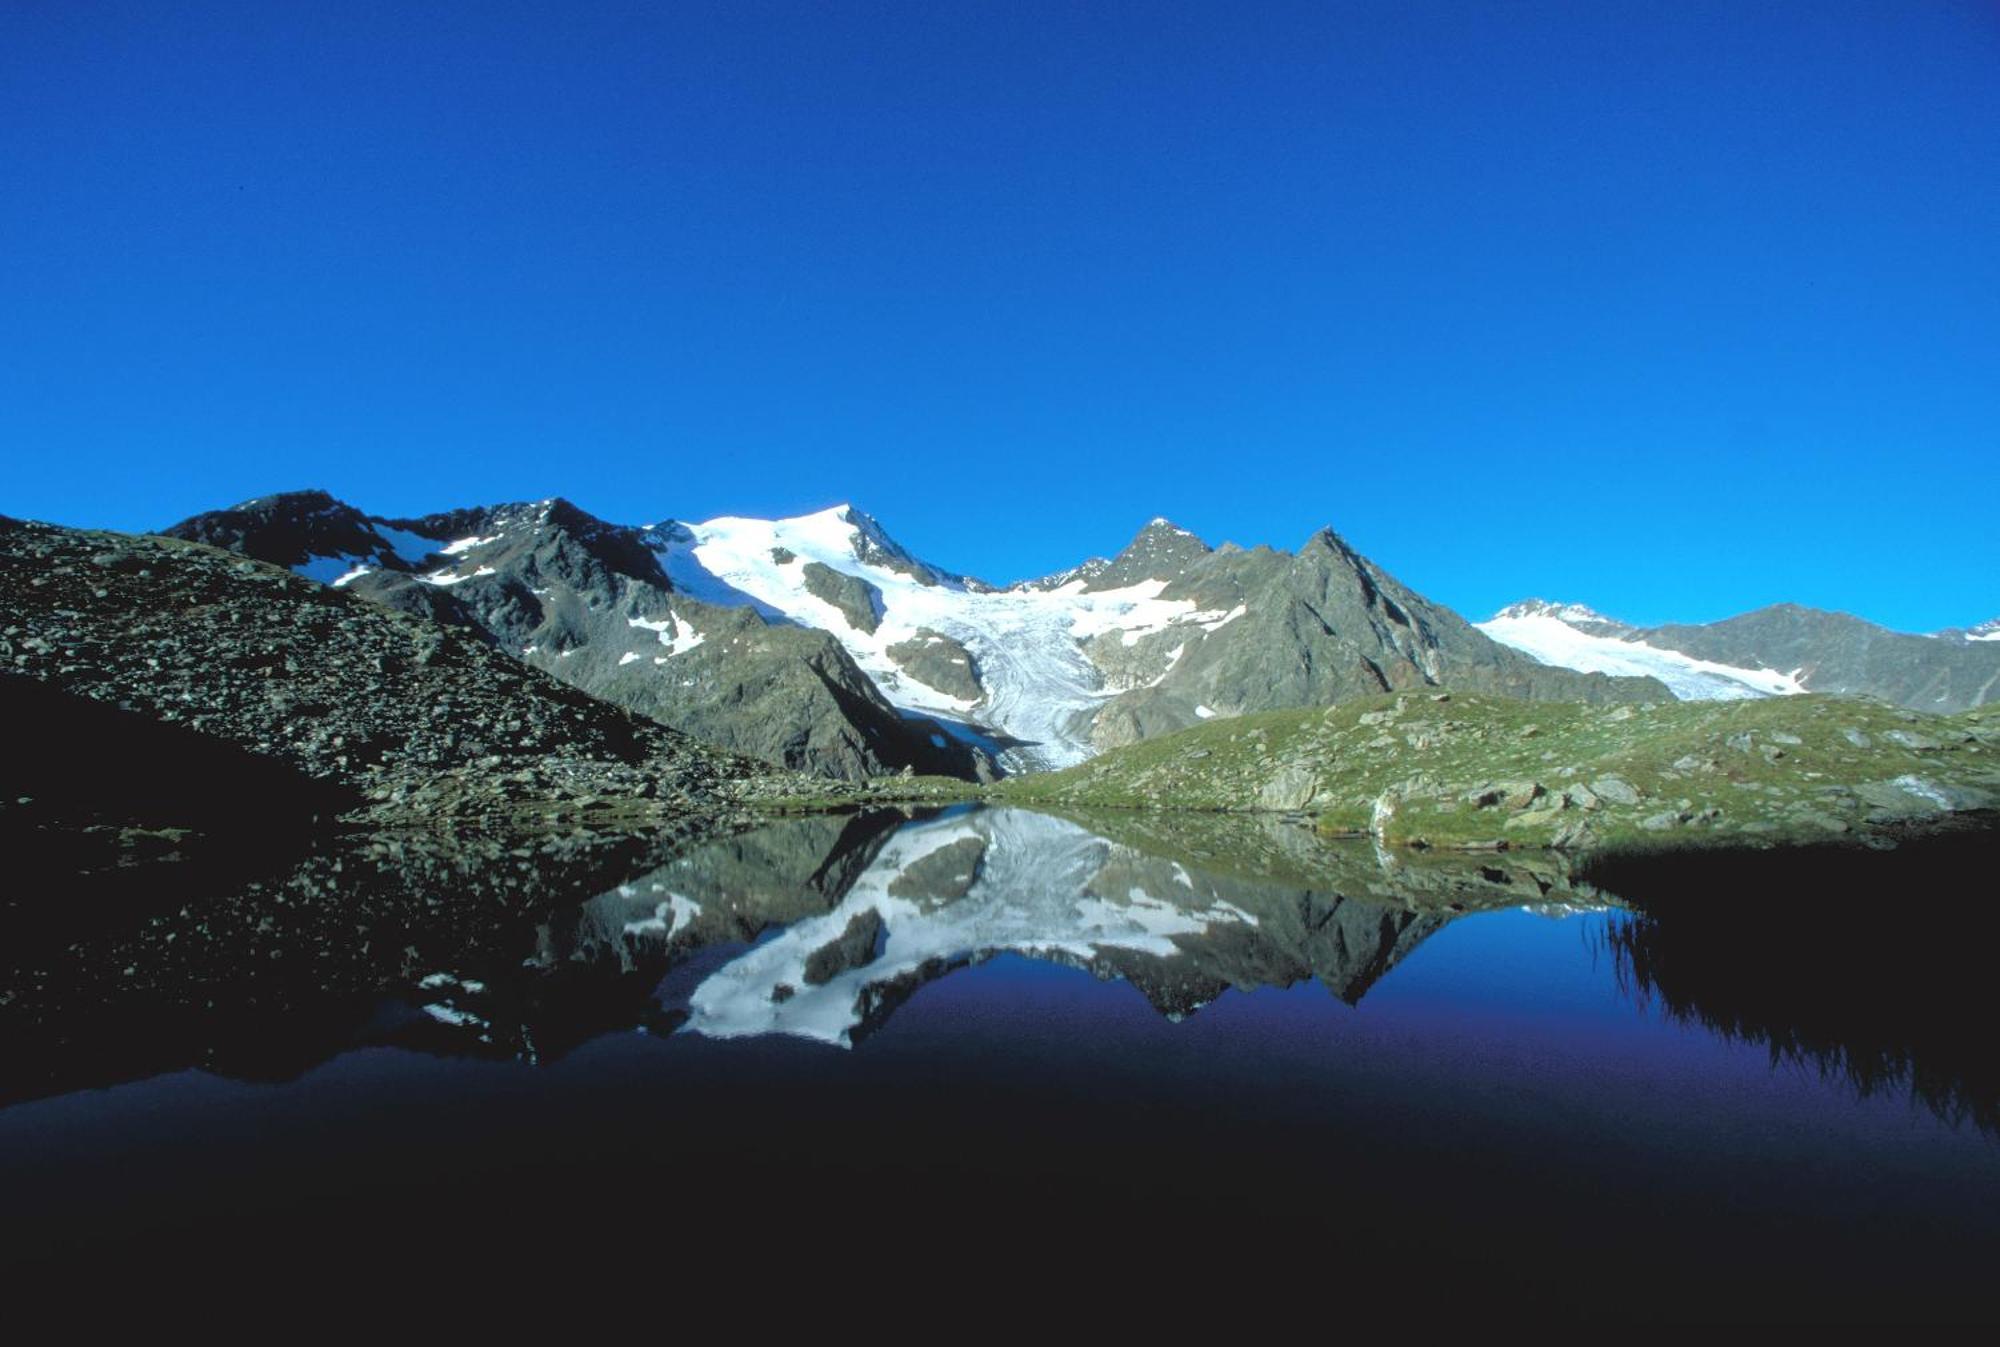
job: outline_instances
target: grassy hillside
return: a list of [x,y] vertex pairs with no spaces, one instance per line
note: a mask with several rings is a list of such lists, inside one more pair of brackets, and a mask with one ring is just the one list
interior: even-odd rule
[[1539,703],[1448,693],[1402,693],[1302,711],[1276,711],[1223,720],[1123,748],[1061,773],[1008,779],[989,792],[996,801],[1080,807],[1308,812],[1329,832],[1371,833],[1390,845],[1550,847],[1587,851],[1607,846],[1802,841],[1883,833],[1954,814],[2000,807],[2000,713],[1988,708],[1950,717],[1928,716],[1869,701],[1815,696],[1735,702],[1683,702],[1614,706]]

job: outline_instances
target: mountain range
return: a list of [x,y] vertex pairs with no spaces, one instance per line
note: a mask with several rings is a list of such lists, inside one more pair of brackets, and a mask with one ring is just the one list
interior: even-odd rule
[[265,561],[393,608],[460,628],[575,687],[724,748],[799,770],[853,778],[907,770],[976,779],[1074,764],[1099,751],[1220,717],[1438,684],[1529,699],[1595,702],[1665,700],[1672,694],[1659,680],[1552,667],[1502,643],[1407,587],[1325,529],[1293,551],[1210,545],[1164,520],[1151,521],[1117,556],[1003,588],[915,558],[869,516],[847,505],[791,519],[720,518],[698,523],[612,524],[558,498],[395,519],[367,514],[322,492],[295,491],[196,516],[164,532]]
[[409,519],[370,515],[319,490],[261,497],[176,523],[164,533],[253,557],[403,612],[452,626],[583,691],[727,749],[797,770],[850,779],[908,771],[974,780],[1072,765],[1102,751],[1221,717],[1435,685],[1535,700],[1602,702],[1764,696],[1813,691],[1873,696],[1921,710],[1950,712],[1985,703],[2000,686],[2000,622],[1925,637],[1896,633],[1846,615],[1783,604],[1713,624],[1634,628],[1579,605],[1529,600],[1476,625],[1413,591],[1326,528],[1292,551],[1210,544],[1164,519],[1151,520],[1118,555],[1001,587],[918,559],[867,514],[845,505],[794,518],[612,524],[561,499],[457,509]]

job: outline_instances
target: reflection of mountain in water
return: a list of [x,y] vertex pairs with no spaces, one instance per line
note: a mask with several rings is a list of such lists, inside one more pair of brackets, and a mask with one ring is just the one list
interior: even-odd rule
[[[1313,977],[1349,1003],[1457,911],[1542,898],[1547,889],[1493,866],[1386,873],[1371,852],[1323,844],[1297,826],[1248,820],[1190,825],[1197,837],[1178,853],[1154,838],[1116,840],[1075,821],[1014,809],[980,809],[904,825],[887,836],[859,819],[836,839],[826,860],[816,866],[795,858],[783,883],[762,856],[780,843],[804,840],[793,824],[703,849],[588,906],[581,950],[619,948],[624,959],[658,963],[663,950],[749,936],[777,919],[793,921],[783,932],[713,968],[687,991],[688,1028],[715,1038],[780,1033],[848,1044],[880,1022],[918,986],[1003,951],[1065,963],[1129,981],[1161,1011],[1177,1019],[1231,988],[1288,985]],[[745,848],[759,852],[756,887],[741,884]]]
[[851,1044],[925,982],[1008,950],[1126,980],[1167,1016],[1183,1017],[1227,990],[1318,980],[1351,1003],[1429,934],[1469,908],[1593,899],[1525,863],[1388,864],[1363,847],[1324,843],[1296,824],[1238,818],[1116,816],[1079,822],[1012,809],[982,809],[915,821],[897,811],[793,819],[692,847],[675,836],[366,837],[320,851],[217,896],[175,895],[151,907],[65,911],[61,922],[11,920],[0,944],[0,1100],[197,1066],[244,1078],[284,1079],[353,1046],[388,1042],[431,1051],[548,1060],[601,1033],[635,1027],[730,1037],[773,1032]]
[[1638,909],[1612,923],[1606,935],[1621,986],[1637,1001],[1731,1039],[1767,1045],[1774,1065],[1789,1064],[1847,1082],[1859,1095],[1905,1092],[1949,1122],[1969,1119],[1986,1131],[2000,1133],[2000,1058],[1992,1045],[1990,981],[1995,918],[1987,900],[2000,851],[1991,833],[1950,836],[1887,853],[1852,849],[1661,859],[1604,871]]

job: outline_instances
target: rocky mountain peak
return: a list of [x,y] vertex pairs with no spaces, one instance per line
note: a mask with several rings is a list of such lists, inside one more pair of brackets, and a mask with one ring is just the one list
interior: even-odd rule
[[1155,517],[1146,524],[1119,555],[1121,559],[1139,554],[1171,554],[1181,556],[1194,556],[1205,555],[1211,550],[1206,543],[1191,531],[1181,527],[1162,517]]
[[1182,578],[1189,570],[1211,554],[1209,546],[1195,534],[1157,516],[1147,523],[1109,563],[1089,562],[1069,575],[1087,579],[1085,589],[1092,591],[1125,588],[1151,580],[1170,581]]

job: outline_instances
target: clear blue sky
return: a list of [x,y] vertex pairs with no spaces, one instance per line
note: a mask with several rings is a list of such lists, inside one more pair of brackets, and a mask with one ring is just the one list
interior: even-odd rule
[[382,514],[559,494],[618,521],[797,512],[853,499],[938,563],[1004,580],[1112,549],[1157,513],[1218,539],[1293,545],[1327,522],[1413,585],[1476,616],[1529,592],[1579,599],[1636,620],[1705,619],[1788,598],[1922,630],[2000,614],[2000,8],[1990,3],[1215,3],[712,3],[8,0],[0,6],[0,513],[135,529],[271,490],[316,484]]

